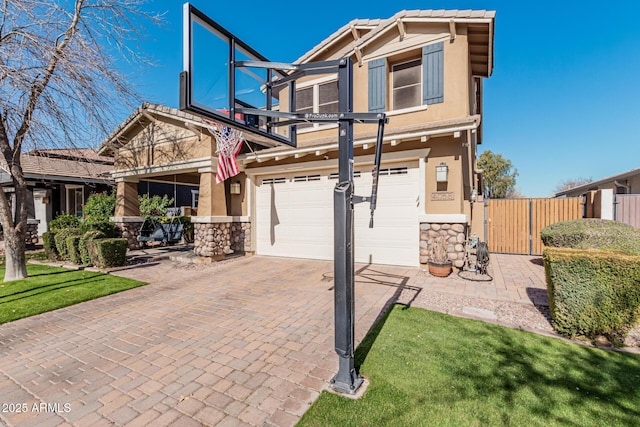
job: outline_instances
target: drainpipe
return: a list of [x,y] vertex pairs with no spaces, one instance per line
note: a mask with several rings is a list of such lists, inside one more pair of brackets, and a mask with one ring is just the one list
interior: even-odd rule
[[616,180],[615,179],[614,184],[617,187],[621,187],[626,189],[626,194],[629,194],[630,192],[630,186],[626,184],[622,184]]

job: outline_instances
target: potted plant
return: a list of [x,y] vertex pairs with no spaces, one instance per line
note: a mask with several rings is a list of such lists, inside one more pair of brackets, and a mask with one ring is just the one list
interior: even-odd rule
[[429,273],[434,276],[439,277],[446,277],[452,272],[452,262],[447,255],[447,240],[441,236],[434,239],[431,245],[428,265]]

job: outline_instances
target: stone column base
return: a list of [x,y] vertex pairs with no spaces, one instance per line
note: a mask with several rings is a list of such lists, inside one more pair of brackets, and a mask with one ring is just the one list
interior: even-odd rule
[[429,252],[434,239],[442,236],[446,239],[448,244],[447,251],[447,255],[452,262],[454,267],[460,269],[464,266],[465,256],[465,246],[467,225],[462,223],[420,223],[420,264],[427,264],[429,257]]
[[194,253],[198,256],[218,260],[232,253],[245,253],[251,251],[251,223],[242,221],[225,221],[221,222],[196,222],[193,224],[194,228]]
[[116,236],[127,239],[127,247],[131,250],[142,249],[142,244],[137,239],[141,228],[144,222],[144,217],[113,217],[109,219],[116,224]]

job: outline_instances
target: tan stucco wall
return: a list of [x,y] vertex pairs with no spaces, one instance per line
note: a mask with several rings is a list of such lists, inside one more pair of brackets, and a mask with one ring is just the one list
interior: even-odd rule
[[[436,41],[444,41],[444,102],[427,106],[422,110],[391,115],[386,131],[417,124],[454,119],[470,115],[473,103],[472,94],[472,81],[470,75],[469,50],[465,26],[460,25],[456,38],[452,43],[448,37],[448,25],[436,25],[427,30]],[[358,64],[354,55],[353,82],[354,112],[368,112],[368,58],[374,59],[388,53],[390,62],[420,57],[422,45],[416,45],[409,36],[402,42],[398,42],[398,31],[392,30],[365,49],[365,59],[362,65]],[[336,137],[336,128],[322,125],[323,130],[309,132],[303,131],[297,135],[298,146],[302,147],[313,145],[314,140]],[[375,131],[377,125],[357,125],[354,129],[355,138],[362,133]],[[289,111],[287,89],[281,92],[280,105],[281,111]],[[392,83],[389,63],[388,62],[387,87],[387,108],[391,108],[390,89]],[[389,45],[395,45],[394,53],[389,53]],[[333,58],[335,51],[329,50],[327,56]],[[314,80],[310,78],[301,79],[298,83]]]
[[209,171],[200,173],[199,195],[198,208],[197,207],[198,216],[227,216],[227,206],[225,192],[225,183],[216,184],[216,171]]
[[[465,213],[463,210],[464,205],[463,196],[463,176],[462,172],[463,164],[462,160],[463,150],[460,138],[446,137],[442,138],[433,138],[428,141],[428,146],[432,148],[426,161],[425,179],[426,199],[425,206],[427,214],[456,214]],[[448,179],[447,183],[436,183],[436,167],[443,162],[448,166]],[[452,193],[453,200],[431,200],[448,193]]]
[[[229,179],[225,182],[226,199],[228,215],[233,216],[244,216],[248,215],[248,194],[246,186],[246,174],[242,172],[236,176]],[[235,182],[240,183],[240,194],[231,194],[230,189],[230,185]]]
[[135,135],[127,145],[119,149],[116,156],[115,166],[116,170],[171,163],[212,156],[215,152],[215,146],[212,142],[212,137],[204,131],[201,135],[196,135],[191,130],[184,128],[183,123],[158,121],[147,125],[142,131]]

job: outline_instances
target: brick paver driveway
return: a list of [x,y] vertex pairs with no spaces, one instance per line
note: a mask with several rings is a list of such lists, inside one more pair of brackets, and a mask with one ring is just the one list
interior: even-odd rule
[[[196,267],[171,262],[149,263],[115,273],[150,282],[147,286],[0,326],[0,421],[14,426],[92,425],[180,425],[294,425],[337,370],[337,357],[333,351],[333,283],[322,276],[333,271],[331,262],[250,257],[214,266]],[[361,339],[385,306],[417,270],[375,266],[368,273],[369,280],[359,280],[357,286],[357,341]]]

